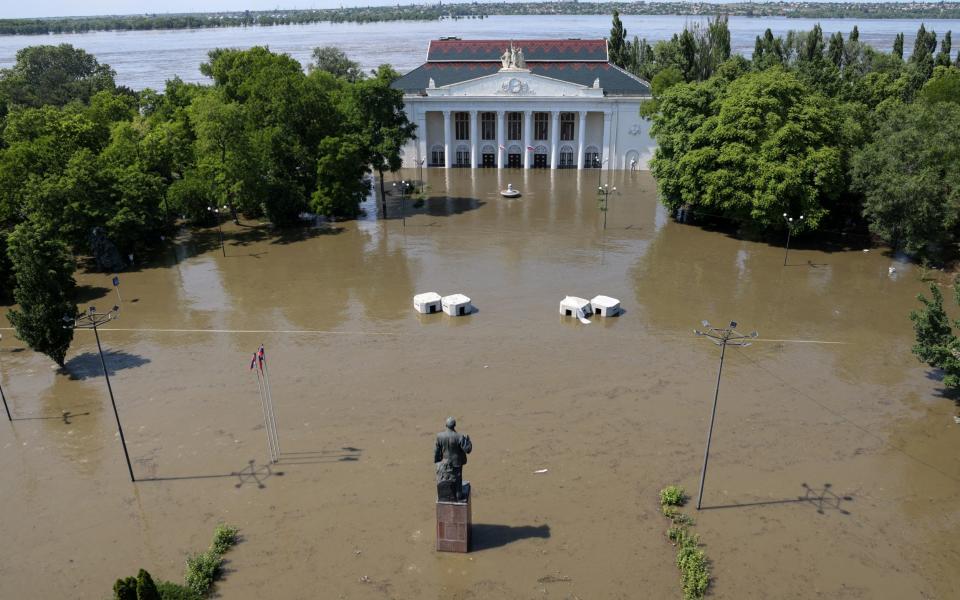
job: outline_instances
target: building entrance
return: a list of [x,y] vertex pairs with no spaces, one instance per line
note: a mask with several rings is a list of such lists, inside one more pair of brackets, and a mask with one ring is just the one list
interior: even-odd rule
[[510,168],[522,168],[522,154],[516,154],[512,153],[508,155],[507,166]]
[[491,153],[483,153],[482,156],[482,162],[480,166],[490,168],[496,167],[496,155]]
[[533,168],[548,168],[547,154],[534,154],[533,159]]

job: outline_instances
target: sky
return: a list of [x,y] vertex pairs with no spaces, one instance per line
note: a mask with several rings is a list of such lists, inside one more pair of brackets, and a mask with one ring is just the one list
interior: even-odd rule
[[[160,13],[205,12],[216,11],[257,10],[305,8],[335,8],[343,5],[350,6],[369,6],[393,4],[390,0],[368,0],[364,1],[352,0],[34,0],[30,1],[10,0],[0,0],[0,18],[17,18],[63,16]],[[405,0],[400,3],[407,4],[411,0]],[[419,3],[425,0],[414,0]]]

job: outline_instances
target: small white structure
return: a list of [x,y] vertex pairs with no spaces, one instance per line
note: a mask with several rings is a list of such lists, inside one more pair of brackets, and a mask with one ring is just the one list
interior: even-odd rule
[[597,316],[606,317],[612,317],[620,315],[620,301],[617,299],[602,295],[598,295],[591,299],[590,303],[593,309],[593,313]]
[[432,292],[418,294],[413,297],[413,304],[416,311],[422,314],[431,314],[441,312],[441,297],[438,293]]
[[462,294],[454,294],[445,296],[441,299],[442,311],[451,316],[462,316],[470,314],[473,310],[470,298]]
[[567,296],[560,302],[560,314],[565,316],[582,317],[588,317],[591,313],[591,306],[590,301],[579,297]]

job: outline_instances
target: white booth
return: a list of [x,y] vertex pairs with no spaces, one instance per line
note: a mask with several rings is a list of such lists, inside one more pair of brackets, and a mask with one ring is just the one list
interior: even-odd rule
[[607,317],[612,317],[620,315],[620,301],[617,299],[602,295],[598,295],[591,299],[590,303],[596,316]]
[[571,316],[575,317],[579,316],[586,317],[592,313],[590,301],[579,297],[567,296],[560,302],[560,314],[566,316]]
[[422,314],[431,314],[441,312],[441,297],[438,293],[432,292],[418,294],[413,297],[413,304],[416,311]]
[[441,299],[442,311],[451,316],[462,316],[470,314],[473,309],[470,298],[462,294],[454,294],[445,296]]

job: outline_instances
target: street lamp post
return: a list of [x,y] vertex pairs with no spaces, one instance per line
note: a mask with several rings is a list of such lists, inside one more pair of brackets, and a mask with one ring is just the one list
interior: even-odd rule
[[786,242],[786,246],[783,265],[787,267],[787,259],[789,251],[789,247],[792,231],[795,225],[803,221],[804,217],[802,213],[795,224],[793,217],[789,217],[787,213],[783,213],[783,217],[785,218],[787,225],[788,229],[788,233]]
[[617,187],[610,187],[609,184],[605,184],[602,186],[598,187],[598,191],[603,197],[603,205],[601,209],[603,212],[604,217],[603,224],[603,229],[606,229],[607,220],[608,202],[609,196],[617,191]]
[[[0,399],[1,397],[5,409],[8,420],[12,422],[12,417],[10,412],[8,406],[4,393],[0,385]],[[0,340],[2,340],[2,334],[0,334]]]
[[393,182],[394,189],[399,189],[401,201],[401,214],[403,227],[405,227],[405,194],[408,183],[404,179],[399,182]]
[[704,330],[694,330],[695,335],[706,337],[721,347],[720,365],[718,371],[714,398],[702,470],[700,479],[696,509],[700,509],[701,505],[710,447],[717,408],[719,390],[725,353],[727,345],[743,347],[749,346],[751,342],[747,340],[757,338],[758,334],[755,330],[747,336],[736,331],[737,322],[732,320],[727,328],[712,327],[705,319],[702,323]]
[[[226,256],[225,251],[224,239],[221,222],[220,215],[220,209],[216,207],[212,207],[208,206],[208,211],[214,214],[215,218],[217,222],[222,253],[224,257]],[[223,207],[224,212],[229,208],[225,205]]]
[[67,324],[63,327],[78,329],[92,329],[95,334],[99,355],[119,433],[126,461],[131,482],[135,481],[122,427],[119,417],[99,337],[97,327],[114,319],[118,318],[119,306],[114,306],[108,313],[97,313],[95,306],[90,306],[86,312],[75,317],[64,316],[64,320]]

